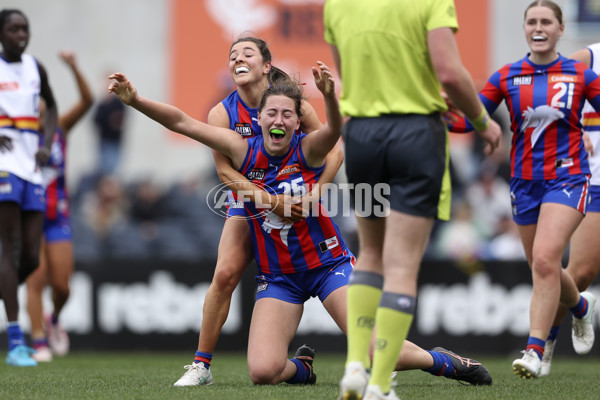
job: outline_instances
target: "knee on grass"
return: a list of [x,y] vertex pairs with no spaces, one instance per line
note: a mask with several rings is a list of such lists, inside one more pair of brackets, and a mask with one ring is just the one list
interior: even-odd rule
[[283,366],[279,366],[278,363],[272,363],[268,364],[266,363],[256,366],[250,366],[249,368],[250,376],[251,380],[254,385],[274,385],[279,383],[283,381],[281,376],[285,367],[285,363]]

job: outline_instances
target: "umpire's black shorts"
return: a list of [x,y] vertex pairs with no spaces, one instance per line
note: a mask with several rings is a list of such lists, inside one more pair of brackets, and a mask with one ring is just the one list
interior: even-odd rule
[[371,218],[383,216],[381,210],[387,207],[400,212],[417,216],[449,219],[451,190],[448,162],[448,133],[439,113],[428,115],[411,114],[401,115],[391,115],[369,118],[351,118],[344,127],[345,159],[347,177],[352,189],[350,198],[351,204],[359,216]]

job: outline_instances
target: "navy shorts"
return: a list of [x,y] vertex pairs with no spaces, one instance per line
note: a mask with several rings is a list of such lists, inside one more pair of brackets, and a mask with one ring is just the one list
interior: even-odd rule
[[528,180],[517,178],[511,178],[510,184],[511,196],[511,202],[514,221],[519,225],[527,225],[537,223],[540,211],[540,208],[543,203],[556,203],[566,205],[576,209],[585,215],[587,204],[589,200],[589,175],[580,174],[549,180]]
[[14,202],[18,204],[22,211],[34,211],[45,212],[45,191],[42,185],[34,184],[8,172],[0,171],[0,202]]
[[59,214],[57,218],[52,220],[46,219],[44,221],[44,225],[43,229],[45,242],[49,243],[63,241],[73,241],[73,236],[71,226],[71,222],[70,217],[61,215]]
[[344,133],[346,173],[349,181],[352,185],[350,201],[358,216],[370,218],[384,216],[380,212],[381,208],[387,206],[393,210],[412,215],[445,219],[449,218],[450,200],[450,186],[447,155],[447,132],[439,114],[424,115],[409,114],[405,115],[393,115],[370,118],[351,118],[345,126]]
[[302,304],[312,297],[318,297],[322,303],[330,293],[339,288],[348,285],[348,281],[353,268],[351,261],[346,261],[333,267],[319,268],[303,272],[288,274],[257,274],[256,279],[258,284],[257,289],[256,300],[263,298],[275,298],[287,302],[295,304]]

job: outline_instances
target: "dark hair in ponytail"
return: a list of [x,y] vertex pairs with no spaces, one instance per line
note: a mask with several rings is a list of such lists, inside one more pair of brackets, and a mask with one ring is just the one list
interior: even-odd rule
[[[250,42],[254,43],[257,47],[262,57],[264,62],[272,62],[272,58],[271,53],[267,44],[264,40],[253,36],[242,36],[232,43],[230,47],[230,51],[233,46],[239,43],[244,42]],[[267,78],[268,82],[272,85],[276,82],[283,80],[291,80],[290,76],[282,70],[272,65],[268,73]]]

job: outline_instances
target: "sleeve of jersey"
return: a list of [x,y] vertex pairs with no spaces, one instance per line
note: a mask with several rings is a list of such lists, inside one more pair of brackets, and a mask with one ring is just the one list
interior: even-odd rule
[[600,112],[600,78],[592,69],[587,69],[585,72],[585,80],[586,84],[585,89],[585,94],[586,98],[592,106],[598,112]]
[[330,3],[329,1],[325,3],[323,11],[324,33],[324,38],[326,42],[330,44],[335,45],[335,38],[331,29],[331,25],[329,21],[330,11],[329,9],[331,1]]
[[454,2],[453,0],[434,0],[430,2],[429,17],[426,22],[426,27],[427,31],[431,31],[435,29],[448,27],[449,28],[456,32],[458,29],[458,22]]
[[[494,73],[486,83],[484,87],[479,94],[479,98],[489,115],[492,115],[496,110],[504,97],[500,88],[501,76],[500,70],[499,72]],[[473,125],[465,118],[458,118],[458,120],[449,124],[448,125],[448,131],[455,133],[466,133],[474,130]]]

